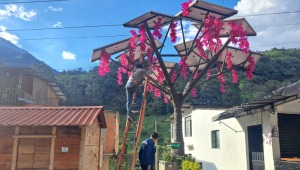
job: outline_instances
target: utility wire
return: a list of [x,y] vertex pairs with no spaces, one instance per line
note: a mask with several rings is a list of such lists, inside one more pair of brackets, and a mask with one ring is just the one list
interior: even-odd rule
[[223,6],[224,0],[222,0],[221,5],[219,6]]
[[13,2],[0,2],[0,5],[15,4],[23,4],[36,3],[51,2],[55,2],[66,1],[70,1],[68,0],[48,0],[40,1],[42,0],[39,0],[35,1],[27,1]]
[[[74,37],[52,37],[48,38],[50,37],[38,38],[29,38],[19,39],[22,40],[49,40],[54,39],[52,40],[59,39],[72,39],[89,38],[103,38],[118,37],[131,36],[129,35],[122,34],[120,35],[96,35],[90,36]],[[300,23],[296,23],[292,24],[293,23],[289,24],[276,25],[262,26],[252,26],[256,28],[261,27],[279,27],[290,26],[299,25]],[[198,32],[196,31],[189,31],[192,32]]]
[[[10,32],[17,31],[32,31],[49,30],[54,30],[69,29],[73,29],[90,28],[107,27],[116,27],[124,25],[122,24],[106,24],[102,25],[89,25],[75,26],[59,27],[55,28],[51,27],[41,28],[37,28],[21,29],[7,29],[7,31],[12,31]],[[282,14],[293,13],[299,13],[300,11],[293,11],[289,12],[284,12],[272,13],[258,14],[250,15],[238,16],[240,17],[251,16],[255,16],[272,15]],[[299,24],[298,22],[297,24]]]
[[56,37],[50,38],[46,37],[42,38],[31,38],[19,39],[22,40],[30,41],[35,40],[51,40],[66,39],[77,39],[92,38],[106,38],[117,37],[126,36],[130,36],[128,35],[96,35],[94,36],[89,36],[73,37]]
[[269,46],[278,45],[291,44],[296,43],[300,43],[300,41],[295,41],[293,42],[287,42],[283,43],[269,44],[263,45],[253,46],[250,47],[258,47]]
[[48,30],[54,30],[69,29],[76,29],[80,28],[78,29],[85,28],[91,28],[106,27],[110,27],[121,26],[124,24],[112,24],[108,25],[93,25],[79,26],[75,26],[59,27],[55,27],[41,28],[37,28],[21,29],[7,29],[7,31],[17,32],[18,31],[33,31]]
[[268,13],[258,14],[245,15],[241,17],[243,17],[248,16],[246,17],[251,16],[257,16],[272,15],[286,14],[295,13],[299,13],[300,11],[287,11],[285,12]]

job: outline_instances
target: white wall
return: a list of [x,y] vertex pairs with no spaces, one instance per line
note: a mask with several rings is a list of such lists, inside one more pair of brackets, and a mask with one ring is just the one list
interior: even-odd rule
[[[222,123],[216,122],[212,122],[212,117],[224,111],[225,110],[200,109],[196,109],[192,111],[186,111],[183,115],[183,133],[185,145],[185,154],[191,154],[195,157],[197,161],[202,162],[203,170],[246,170],[247,168],[247,162],[246,147],[245,134],[242,129],[236,118],[227,119],[222,121],[229,126],[235,130],[231,129]],[[184,128],[184,118],[189,115],[193,116],[192,117],[192,137],[185,137]],[[211,131],[219,129],[220,141],[220,149],[213,149],[211,146]],[[193,146],[193,149],[189,148],[188,145]],[[234,130],[239,131],[243,132],[235,132]]]
[[[255,113],[238,118],[233,118],[222,120],[223,123],[217,122],[212,122],[212,117],[225,111],[225,109],[209,109],[205,108],[201,109],[186,109],[182,116],[182,128],[185,146],[185,154],[192,154],[198,162],[202,162],[203,166],[203,170],[249,170],[248,137],[247,126],[262,125],[263,148],[264,152],[265,168],[267,170],[274,170],[274,160],[280,160],[280,148],[279,137],[271,137],[272,129],[278,125],[277,113],[295,114],[299,114],[300,108],[300,98],[280,105],[275,107],[275,113],[267,107],[264,112],[260,110]],[[220,141],[220,149],[213,149],[211,146],[211,131],[219,129]],[[190,115],[192,118],[192,137],[185,137],[185,117]]]

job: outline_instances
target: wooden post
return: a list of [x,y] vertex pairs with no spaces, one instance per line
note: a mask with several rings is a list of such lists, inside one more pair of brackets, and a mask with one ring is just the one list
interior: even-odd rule
[[55,146],[56,132],[56,127],[52,127],[52,135],[51,142],[50,157],[49,170],[53,170],[54,166],[54,154]]
[[[156,139],[155,144],[156,148],[155,161],[155,170],[158,170],[158,144],[157,146],[158,141]],[[155,119],[155,132],[159,133],[157,131],[157,122]]]
[[85,168],[85,156],[86,152],[85,154],[86,137],[87,133],[86,135],[86,126],[81,126],[81,134],[80,138],[81,136],[80,147],[79,162],[79,170],[84,170]]
[[[19,138],[14,138],[13,142],[13,146],[12,157],[11,170],[15,170],[16,168],[17,158],[18,142]],[[19,133],[19,127],[15,127],[15,135],[18,135]]]

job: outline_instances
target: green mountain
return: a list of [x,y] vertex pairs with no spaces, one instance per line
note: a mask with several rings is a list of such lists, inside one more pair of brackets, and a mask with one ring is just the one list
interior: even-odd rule
[[2,38],[0,38],[0,66],[5,67],[24,67],[26,68],[31,67],[34,65],[43,65],[47,68],[53,73],[58,73],[57,71],[46,64],[44,62],[37,59],[31,54],[25,50],[20,48],[8,41]]

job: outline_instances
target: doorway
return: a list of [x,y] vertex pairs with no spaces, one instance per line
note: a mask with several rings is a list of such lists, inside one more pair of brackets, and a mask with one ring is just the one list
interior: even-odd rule
[[264,165],[263,146],[262,129],[262,125],[256,125],[254,126],[248,126],[248,140],[249,154],[249,158],[250,170],[264,170]]

